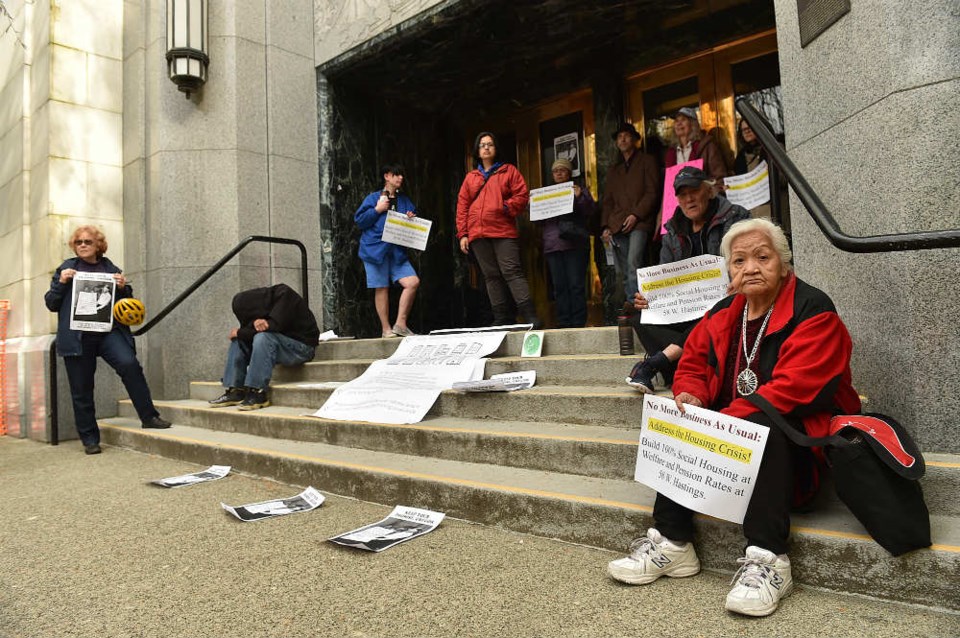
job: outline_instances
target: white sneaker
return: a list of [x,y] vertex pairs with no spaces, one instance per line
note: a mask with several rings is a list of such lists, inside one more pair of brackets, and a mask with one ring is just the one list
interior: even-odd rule
[[672,577],[686,577],[696,575],[700,570],[700,563],[692,543],[686,543],[681,547],[664,538],[655,528],[649,528],[645,537],[634,540],[630,547],[631,554],[627,557],[611,561],[608,565],[608,573],[615,579],[625,583],[637,585],[648,584],[665,575]]
[[734,586],[727,596],[725,607],[730,611],[750,616],[767,616],[776,611],[780,599],[785,597],[791,593],[793,586],[790,563],[767,550],[755,546],[751,546],[746,549],[745,557],[737,559],[741,566],[731,581]]

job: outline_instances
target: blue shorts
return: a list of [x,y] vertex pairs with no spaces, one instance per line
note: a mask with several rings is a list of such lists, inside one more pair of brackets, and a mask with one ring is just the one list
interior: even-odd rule
[[388,251],[382,264],[375,264],[364,261],[367,284],[367,288],[384,288],[389,286],[400,279],[411,276],[416,276],[416,272],[405,255],[395,263],[391,251]]

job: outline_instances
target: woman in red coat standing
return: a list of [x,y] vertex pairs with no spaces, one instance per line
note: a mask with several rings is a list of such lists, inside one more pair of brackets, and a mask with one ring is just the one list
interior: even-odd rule
[[497,161],[496,138],[491,132],[481,132],[475,140],[474,149],[477,168],[466,175],[458,195],[457,214],[457,234],[461,251],[466,254],[472,251],[477,260],[484,278],[494,317],[494,326],[514,323],[511,307],[511,299],[526,321],[539,328],[541,324],[531,298],[520,255],[516,217],[528,209],[529,193],[524,178],[514,165]]

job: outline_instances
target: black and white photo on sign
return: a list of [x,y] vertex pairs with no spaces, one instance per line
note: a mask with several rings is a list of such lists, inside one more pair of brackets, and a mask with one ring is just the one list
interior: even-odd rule
[[579,177],[581,174],[579,140],[579,134],[574,132],[554,138],[554,159],[567,159],[572,165],[571,177]]
[[74,330],[98,332],[108,332],[112,329],[113,319],[112,311],[116,292],[116,282],[112,274],[102,273],[77,272],[73,279],[71,300],[70,329]]
[[427,510],[401,506],[396,506],[390,515],[380,521],[345,533],[329,539],[333,543],[374,552],[379,552],[400,543],[433,531],[442,521],[446,514]]
[[221,503],[222,508],[242,521],[247,522],[297,513],[310,511],[320,506],[326,498],[313,487],[309,487],[294,497],[283,499],[277,499],[235,507]]

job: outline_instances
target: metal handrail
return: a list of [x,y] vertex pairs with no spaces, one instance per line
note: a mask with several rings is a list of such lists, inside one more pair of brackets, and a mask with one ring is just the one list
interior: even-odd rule
[[744,96],[736,100],[736,108],[748,123],[765,149],[768,159],[782,171],[787,181],[802,202],[821,231],[834,246],[844,251],[856,253],[871,253],[960,247],[960,229],[915,232],[858,237],[845,234],[825,205],[787,154],[784,148],[776,138],[766,118]]
[[134,337],[144,334],[171,312],[181,303],[218,271],[231,259],[250,243],[258,242],[295,245],[299,248],[301,255],[301,295],[305,302],[309,303],[308,271],[307,266],[307,252],[303,243],[295,239],[264,236],[248,236],[238,244],[177,297],[152,318],[149,322],[139,329],[133,332]]

